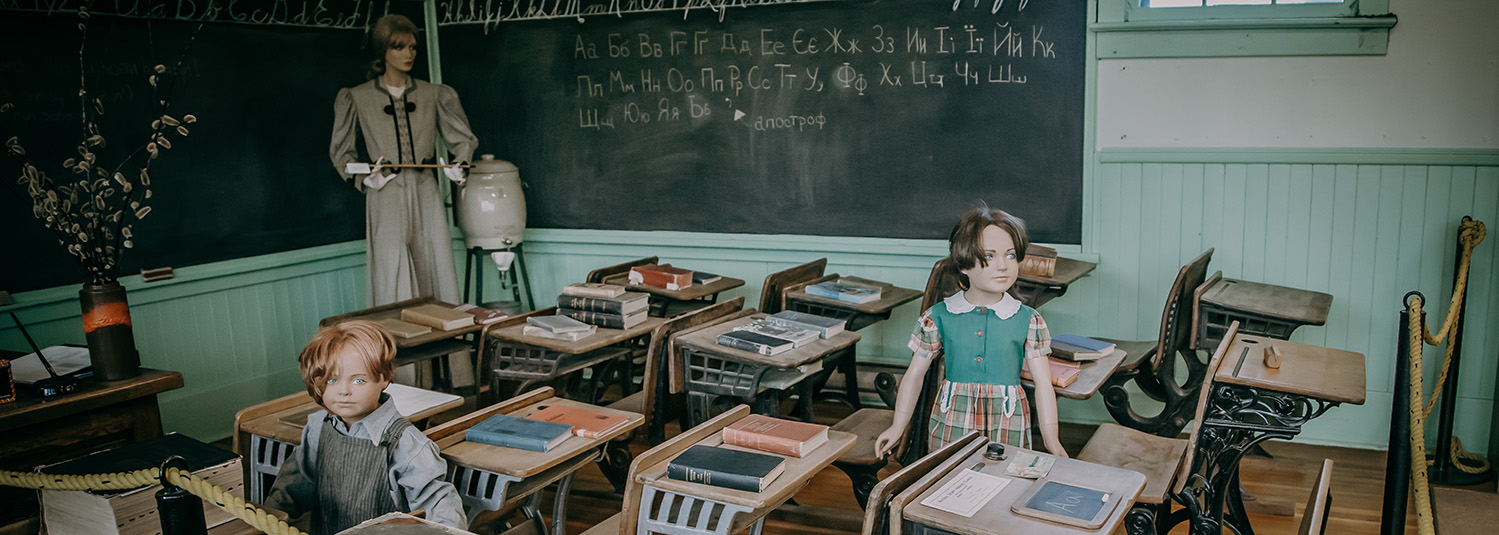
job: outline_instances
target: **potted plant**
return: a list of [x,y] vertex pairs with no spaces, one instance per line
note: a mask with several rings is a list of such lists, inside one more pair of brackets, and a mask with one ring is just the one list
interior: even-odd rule
[[[109,144],[100,123],[105,111],[103,101],[90,93],[83,66],[90,14],[86,7],[79,7],[79,83],[78,99],[82,129],[76,152],[61,162],[61,173],[50,174],[30,158],[19,136],[9,137],[4,144],[5,152],[20,162],[20,178],[14,182],[22,189],[21,196],[30,200],[33,213],[77,262],[85,282],[80,292],[83,326],[96,379],[117,381],[138,375],[139,364],[125,291],[118,281],[121,256],[125,250],[133,247],[133,225],[151,212],[151,162],[172,148],[172,138],[187,136],[196,118],[192,115],[174,116],[168,113],[175,76],[191,46],[191,38],[172,70],[157,64],[143,83],[148,84],[160,111],[143,136],[125,144],[123,150],[101,153]],[[0,119],[14,109],[13,103],[0,103]],[[118,160],[111,163],[103,160],[118,154]]]

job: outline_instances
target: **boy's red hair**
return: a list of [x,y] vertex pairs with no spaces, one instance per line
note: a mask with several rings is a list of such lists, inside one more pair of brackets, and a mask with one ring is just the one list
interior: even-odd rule
[[328,376],[332,373],[333,355],[345,350],[354,351],[364,358],[376,381],[390,381],[394,374],[393,362],[396,351],[395,341],[386,331],[373,322],[361,320],[352,320],[320,328],[302,350],[299,357],[299,367],[308,392],[317,403],[321,405]]

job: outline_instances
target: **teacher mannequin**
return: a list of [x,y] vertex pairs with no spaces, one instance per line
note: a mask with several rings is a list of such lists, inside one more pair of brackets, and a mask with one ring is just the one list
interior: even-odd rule
[[[364,152],[375,165],[368,175],[344,174],[366,197],[367,270],[368,274],[367,299],[370,305],[379,305],[428,295],[446,302],[459,302],[453,250],[437,176],[431,169],[381,167],[385,164],[434,163],[435,137],[440,134],[457,162],[470,160],[478,144],[453,88],[416,79],[410,75],[417,55],[417,28],[407,17],[391,14],[376,21],[371,36],[372,61],[369,82],[340,90],[335,101],[330,156],[336,166],[359,161],[356,140],[362,139]],[[456,165],[441,170],[450,179],[462,184],[462,170]]]

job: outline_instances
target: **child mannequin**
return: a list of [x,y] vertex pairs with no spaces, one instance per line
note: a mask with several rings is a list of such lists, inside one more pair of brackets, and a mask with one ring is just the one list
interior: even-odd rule
[[282,466],[264,505],[296,517],[311,511],[311,535],[331,535],[382,514],[426,509],[427,519],[462,530],[467,528],[460,498],[453,485],[443,480],[447,467],[436,446],[397,412],[394,404],[383,390],[390,384],[396,347],[392,338],[373,322],[351,321],[319,329],[301,353],[298,361],[308,392],[323,409],[310,415],[302,433],[300,444]]
[[876,439],[875,453],[883,457],[900,441],[909,425],[933,355],[941,349],[945,354],[945,376],[930,414],[928,449],[934,450],[974,430],[982,431],[992,441],[1031,449],[1029,408],[1019,376],[1023,359],[1029,361],[1035,384],[1037,414],[1046,449],[1056,456],[1068,457],[1059,441],[1056,402],[1046,357],[1050,354],[1050,336],[1044,321],[1037,312],[1006,293],[1014,285],[1028,242],[1023,221],[1008,213],[982,206],[964,214],[950,235],[949,264],[960,272],[960,285],[963,289],[922,313],[909,346],[915,353],[899,387],[893,424]]

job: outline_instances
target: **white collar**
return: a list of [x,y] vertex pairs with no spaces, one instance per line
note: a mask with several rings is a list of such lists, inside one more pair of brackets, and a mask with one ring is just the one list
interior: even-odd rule
[[[1007,320],[1020,310],[1022,303],[1006,292],[999,302],[989,307],[1000,319]],[[943,300],[948,311],[957,314],[966,313],[978,307],[967,300],[963,291],[959,291]]]

